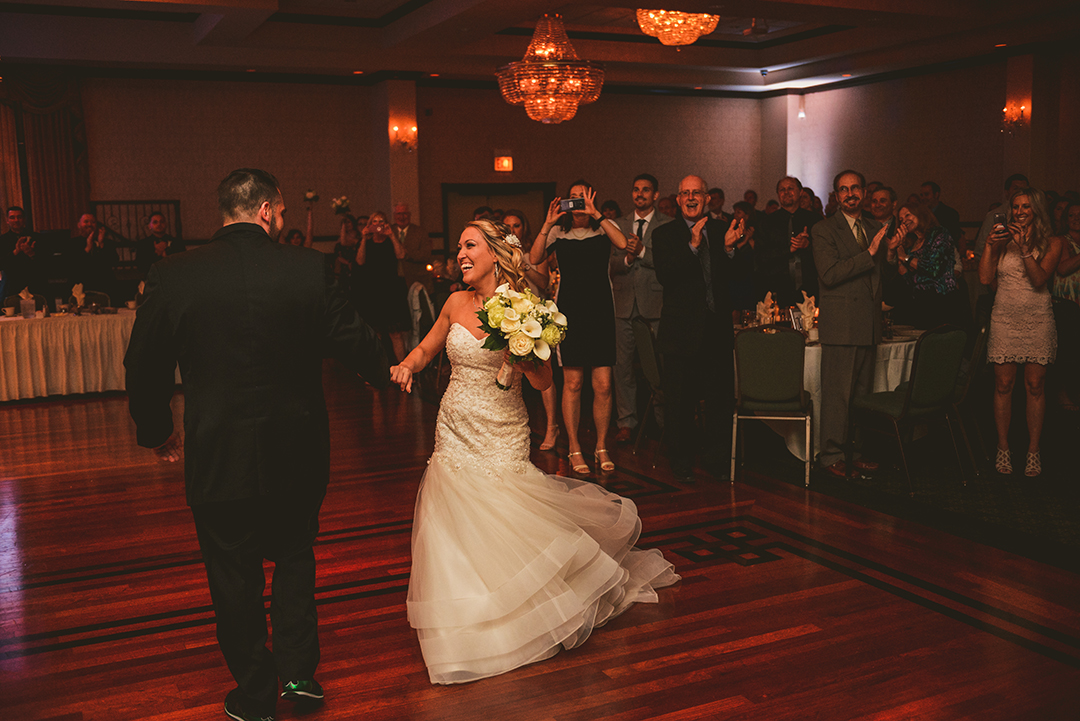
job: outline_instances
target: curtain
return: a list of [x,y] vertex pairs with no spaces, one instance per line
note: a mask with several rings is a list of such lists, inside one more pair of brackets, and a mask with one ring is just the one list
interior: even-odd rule
[[[19,104],[22,113],[30,191],[30,214],[33,220],[33,228],[38,232],[72,227],[79,213],[88,211],[90,195],[88,158],[78,79],[64,68],[32,67],[18,68],[5,76],[0,98]],[[8,174],[6,161],[4,175]]]
[[[15,111],[13,107],[0,101],[0,212],[4,212],[11,205],[22,205],[22,190],[18,157],[17,139],[15,123]],[[0,229],[7,229],[0,225]]]

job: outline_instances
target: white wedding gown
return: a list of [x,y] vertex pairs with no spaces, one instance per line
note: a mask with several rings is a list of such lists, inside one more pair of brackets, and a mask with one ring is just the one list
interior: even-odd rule
[[409,622],[416,630],[432,684],[461,683],[496,675],[582,644],[593,630],[637,602],[657,602],[655,588],[673,584],[680,578],[658,550],[633,549],[642,527],[634,503],[587,482],[547,475],[530,463],[528,418],[517,377],[510,391],[499,390],[494,382],[503,354],[490,351],[463,326],[452,324],[445,344],[453,372],[438,413],[435,448],[419,490],[412,539],[412,568],[407,601]]

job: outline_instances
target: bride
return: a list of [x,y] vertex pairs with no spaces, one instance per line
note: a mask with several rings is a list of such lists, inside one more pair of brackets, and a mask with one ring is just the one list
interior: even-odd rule
[[[502,282],[521,292],[525,285],[519,240],[501,223],[482,220],[470,222],[460,237],[457,259],[465,280],[473,289],[452,294],[428,336],[391,373],[392,380],[409,393],[414,375],[446,347],[453,371],[438,414],[434,451],[420,486],[412,535],[412,568],[407,600],[409,623],[416,629],[431,683],[461,683],[497,675],[582,644],[594,629],[636,602],[657,602],[655,589],[680,580],[658,549],[643,551],[633,548],[642,528],[634,503],[591,483],[547,475],[531,464],[528,419],[517,377],[509,391],[500,390],[494,381],[504,355],[484,348],[476,312]],[[528,362],[516,365],[538,391],[551,385],[551,367],[547,361],[541,367]]]

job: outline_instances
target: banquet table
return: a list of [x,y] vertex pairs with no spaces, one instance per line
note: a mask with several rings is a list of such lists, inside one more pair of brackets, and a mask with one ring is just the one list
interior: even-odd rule
[[[917,337],[904,336],[881,343],[876,348],[872,392],[892,391],[901,383],[909,379]],[[804,389],[809,392],[813,402],[812,441],[814,459],[820,452],[820,416],[822,399],[821,378],[821,346],[817,344],[806,345],[804,359]],[[783,437],[790,452],[801,460],[805,461],[805,429],[802,420],[790,421],[762,421]]]
[[135,316],[133,310],[121,309],[114,315],[63,315],[44,318],[25,319],[20,317],[0,319],[0,401],[95,392],[125,390],[123,361]]

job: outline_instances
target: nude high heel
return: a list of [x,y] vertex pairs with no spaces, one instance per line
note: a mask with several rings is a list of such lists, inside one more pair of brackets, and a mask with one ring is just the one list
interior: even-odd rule
[[[568,454],[568,461],[573,472],[580,475],[586,475],[590,473],[590,469],[585,462],[583,454],[580,452],[572,452]],[[580,464],[575,464],[573,459],[576,455],[581,458]]]
[[539,446],[539,451],[547,451],[551,450],[556,446],[560,430],[559,426],[557,424],[553,424],[549,429],[554,431],[552,435],[552,439],[549,443],[546,438]]
[[[594,459],[597,466],[604,474],[615,472],[615,464],[611,461],[609,452],[605,449],[597,448],[594,454]],[[608,460],[602,462],[600,456],[601,452],[608,456]]]

